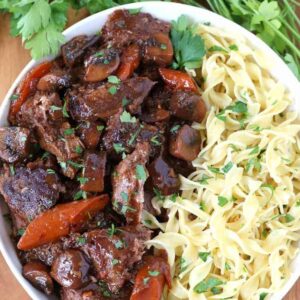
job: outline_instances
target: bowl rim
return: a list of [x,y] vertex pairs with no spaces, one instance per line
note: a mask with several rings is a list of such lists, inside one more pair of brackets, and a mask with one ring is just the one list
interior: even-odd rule
[[[142,12],[147,12],[163,20],[169,19],[165,15],[166,10],[178,11],[177,17],[182,14],[186,14],[193,19],[197,17],[208,21],[212,21],[213,26],[219,27],[213,23],[219,22],[225,25],[225,31],[231,31],[233,30],[241,34],[253,48],[257,48],[269,54],[274,63],[273,67],[278,69],[271,74],[279,81],[284,82],[284,86],[291,92],[295,102],[297,102],[295,97],[300,95],[300,83],[289,68],[275,52],[260,39],[250,32],[236,23],[206,9],[178,3],[153,1],[146,1],[127,4],[114,7],[89,16],[79,21],[63,31],[66,42],[78,34],[78,30],[84,32],[87,27],[94,22],[101,28],[108,15],[114,11],[120,9],[142,8]],[[18,281],[30,297],[35,300],[57,299],[56,298],[47,296],[36,289],[22,276],[20,260],[15,261],[17,254],[9,252],[15,247],[10,239],[8,231],[6,230],[2,214],[0,215],[0,226],[2,226],[4,234],[0,233],[0,250],[8,266]],[[0,106],[0,122],[2,126],[7,123],[7,115],[11,96],[15,89],[22,79],[32,67],[43,61],[51,59],[54,57],[47,57],[38,61],[32,60],[28,62],[19,74],[9,89]],[[278,300],[283,298],[290,290],[300,276],[300,253],[298,253],[296,265],[299,266],[292,273],[290,277],[281,290],[271,296],[271,300]]]

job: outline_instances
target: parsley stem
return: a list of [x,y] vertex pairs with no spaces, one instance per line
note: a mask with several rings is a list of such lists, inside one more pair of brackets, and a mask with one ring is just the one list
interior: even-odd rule
[[296,37],[298,40],[299,43],[300,39],[300,34],[285,20],[281,17],[279,17],[283,25],[291,31],[291,33],[293,33]]
[[299,26],[300,26],[300,21],[294,10],[293,10],[287,0],[283,0],[283,1],[285,5],[289,11],[291,15]]

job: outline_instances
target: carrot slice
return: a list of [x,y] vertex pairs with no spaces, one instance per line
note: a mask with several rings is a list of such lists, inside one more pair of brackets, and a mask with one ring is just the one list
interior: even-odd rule
[[138,45],[133,44],[129,46],[128,46],[123,53],[121,59],[121,64],[118,70],[116,75],[120,78],[118,79],[124,80],[130,77],[138,66],[140,62],[141,57],[140,56],[140,50]]
[[61,237],[68,235],[69,233],[78,231],[83,223],[103,209],[109,201],[109,195],[105,194],[100,196],[95,197],[84,200],[71,202],[57,205],[53,208],[44,212],[35,218],[28,226],[25,232],[19,241],[17,247],[21,250],[28,250],[50,242],[54,242]]
[[160,300],[162,296],[163,290],[166,283],[170,289],[171,285],[171,279],[170,268],[168,264],[164,258],[152,256],[145,257],[145,263],[143,267],[139,270],[135,279],[135,282],[132,294],[130,300]]
[[49,72],[53,64],[53,62],[46,62],[42,63],[30,70],[20,84],[18,90],[18,95],[19,93],[18,99],[11,104],[10,109],[10,119],[15,117],[22,105],[30,94],[36,87],[38,80],[36,79],[39,79],[43,76]]
[[198,92],[198,90],[196,85],[193,79],[186,73],[176,70],[169,69],[163,68],[159,68],[159,72],[162,78],[167,85],[174,89],[179,90],[189,91]]

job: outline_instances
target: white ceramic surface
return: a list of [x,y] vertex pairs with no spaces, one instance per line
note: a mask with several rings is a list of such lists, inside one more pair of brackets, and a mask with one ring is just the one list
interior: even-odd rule
[[[156,17],[168,21],[175,20],[182,14],[187,15],[196,22],[210,22],[212,26],[223,28],[227,31],[237,32],[246,37],[252,47],[263,50],[273,62],[273,67],[270,71],[273,76],[285,85],[290,92],[294,100],[293,109],[300,111],[300,84],[299,82],[281,59],[265,44],[255,36],[238,25],[222,17],[207,10],[184,5],[167,2],[144,2],[142,3],[137,3],[116,7],[91,16],[73,25],[64,32],[67,41],[76,35],[85,34],[93,34],[99,31],[105,22],[108,16],[115,10],[121,8],[133,8],[142,7],[142,12],[146,12],[150,13]],[[26,280],[21,276],[21,265],[18,259],[13,245],[8,234],[10,230],[5,221],[2,214],[7,211],[1,202],[0,227],[0,249],[11,270],[20,283],[32,299],[37,300],[56,299],[53,297],[48,297],[37,290]],[[7,125],[7,115],[10,101],[10,97],[18,84],[23,77],[36,63],[35,61],[30,61],[17,78],[7,94],[0,108],[0,126]],[[272,300],[278,300],[283,298],[285,294],[289,291],[300,275],[300,253],[291,266],[291,277],[281,291],[271,297]]]

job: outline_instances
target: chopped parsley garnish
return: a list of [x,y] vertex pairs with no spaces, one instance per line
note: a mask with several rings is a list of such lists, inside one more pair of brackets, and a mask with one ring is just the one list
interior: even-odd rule
[[10,172],[10,173],[13,177],[15,174],[15,170],[14,165],[10,164],[9,166]]
[[173,194],[169,196],[171,201],[174,202],[176,202],[176,200],[178,196],[177,194]]
[[159,275],[161,273],[159,271],[155,270],[149,270],[148,273],[150,276],[155,277]]
[[171,133],[176,133],[180,127],[180,125],[174,125],[170,130]]
[[247,162],[245,170],[246,170],[247,173],[251,168],[258,170],[256,171],[260,171],[261,169],[261,164],[258,158],[254,157],[256,158],[252,158]]
[[295,219],[291,214],[287,213],[286,215],[285,213],[284,219],[285,217],[285,222],[288,223],[294,221]]
[[199,294],[206,292],[211,289],[213,288],[221,285],[225,283],[217,278],[211,277],[208,278],[198,283],[194,288],[194,292],[198,293]]
[[47,169],[47,173],[50,174],[56,174],[55,170],[51,169]]
[[131,102],[125,97],[123,97],[122,100],[122,107],[124,107]]
[[208,257],[210,256],[210,252],[199,252],[198,255],[204,263],[205,262],[206,262]]
[[120,117],[120,121],[124,123],[136,123],[136,121],[137,121],[135,117],[132,117],[130,113],[129,113],[125,110],[124,110]]
[[211,291],[214,295],[221,294],[223,290],[222,288],[218,287],[213,287],[212,286]]
[[86,242],[86,238],[82,236],[79,236],[79,238],[78,236],[76,240],[79,244],[84,245]]
[[264,300],[268,294],[269,293],[264,292],[260,294],[259,299],[260,300]]
[[165,44],[161,44],[160,47],[162,50],[166,50],[167,49],[167,45]]
[[75,147],[75,151],[77,154],[81,154],[83,151],[82,147],[78,145]]
[[218,46],[219,45],[215,45],[211,47],[208,49],[208,51],[213,52],[221,52],[228,53],[228,51],[222,47]]
[[119,241],[115,241],[114,244],[114,245],[116,249],[120,249],[123,248],[124,244],[121,240],[117,240]]
[[22,236],[25,232],[25,229],[24,228],[19,228],[21,229],[18,229],[17,234],[18,236]]
[[73,128],[69,128],[65,130],[64,131],[64,135],[70,135],[74,134],[74,129]]
[[265,183],[267,184],[263,184],[262,183],[261,188],[267,188],[271,190],[271,197],[272,199],[275,189],[275,187],[273,185],[269,184]]
[[104,125],[99,125],[96,127],[98,131],[102,131],[105,127]]
[[112,223],[110,228],[107,229],[107,231],[108,235],[112,237],[116,232],[117,230],[114,224]]
[[224,173],[228,173],[232,168],[233,167],[233,163],[232,162],[228,162],[222,169],[222,170]]
[[19,95],[17,94],[13,94],[12,96],[11,94],[10,100],[13,101],[17,100],[19,97]]
[[155,195],[158,199],[158,200],[162,201],[166,199],[165,198],[161,193],[160,190],[154,187],[153,190],[153,191]]
[[53,111],[57,111],[62,110],[62,107],[57,107],[59,106],[52,105],[51,107],[50,105],[50,110]]
[[156,135],[154,136],[150,139],[150,140],[152,144],[157,145],[155,146],[161,145],[161,142],[157,139],[160,138]]
[[260,150],[258,146],[254,146],[256,147],[252,148],[251,152],[249,153],[250,155],[257,154],[261,151]]
[[114,258],[112,261],[112,265],[114,266],[118,264],[120,261],[119,260]]
[[22,142],[26,142],[27,140],[27,136],[24,135],[20,137],[20,141]]
[[204,173],[199,181],[200,184],[207,185],[208,183],[208,179],[214,178],[209,176],[208,176],[205,174]]
[[126,214],[128,210],[129,211],[135,212],[136,210],[136,209],[132,207],[127,205],[123,205],[121,211],[122,214]]
[[140,13],[142,9],[141,7],[139,8],[128,9],[128,11],[131,15],[135,15]]
[[85,177],[79,177],[78,176],[77,181],[79,181],[81,185],[83,185],[89,181],[89,179]]
[[115,95],[117,93],[117,89],[119,89],[115,86],[110,86],[112,87],[109,87],[108,91],[111,95]]
[[147,178],[147,173],[146,175],[145,169],[143,165],[137,164],[135,169],[136,177],[137,179],[142,181],[145,182]]
[[233,51],[238,51],[238,46],[235,44],[233,44],[229,46],[229,49]]
[[114,142],[113,147],[116,153],[118,153],[118,154],[125,151],[125,149],[121,143],[115,143]]
[[231,269],[230,265],[226,262],[225,263],[225,270],[230,271],[228,270],[232,270]]
[[216,118],[224,122],[226,122],[226,120],[225,111],[223,111],[221,112],[217,114],[216,113]]
[[205,210],[206,207],[204,202],[202,200],[199,204],[199,207],[202,211],[206,211]]
[[69,118],[70,117],[67,111],[67,103],[65,99],[63,106],[62,111],[64,117]]
[[229,148],[230,146],[233,150],[233,152],[237,152],[241,151],[241,149],[237,147],[237,146],[233,144],[229,144]]
[[145,277],[143,280],[144,285],[145,285],[149,282],[150,278],[149,277]]
[[77,169],[83,168],[84,166],[85,165],[81,164],[75,162],[71,160],[68,160],[67,163]]
[[147,219],[143,221],[145,222],[144,223],[148,225],[152,225],[153,223],[151,220]]
[[59,162],[60,167],[65,170],[67,167],[67,166],[66,162]]
[[111,75],[112,76],[108,76],[108,82],[114,84],[119,84],[121,82],[119,78],[117,76]]
[[244,113],[248,112],[247,104],[241,101],[238,101],[233,104],[234,105],[229,106],[225,109],[230,110],[233,112],[240,113]]
[[221,173],[220,169],[215,167],[209,166],[208,165],[208,170],[212,172],[213,173],[217,174],[221,174]]
[[219,206],[224,207],[229,201],[226,197],[220,196],[218,196],[218,202]]
[[187,16],[181,15],[177,21],[172,21],[171,30],[171,39],[173,46],[174,50],[174,54],[176,59],[174,66],[178,66],[181,70],[181,68],[195,69],[200,67],[202,63],[202,60],[205,54],[205,46],[204,41],[200,35],[195,31],[196,27],[191,24]]
[[141,130],[139,127],[131,136],[129,141],[128,142],[129,145],[132,145],[136,139],[139,134]]
[[186,261],[183,257],[180,257],[179,264],[179,273],[182,273],[187,269],[188,265]]
[[85,199],[87,198],[87,195],[85,191],[79,190],[74,196],[74,200]]
[[97,52],[93,55],[96,57],[103,57],[104,56],[104,52],[102,51],[98,51],[100,52]]

